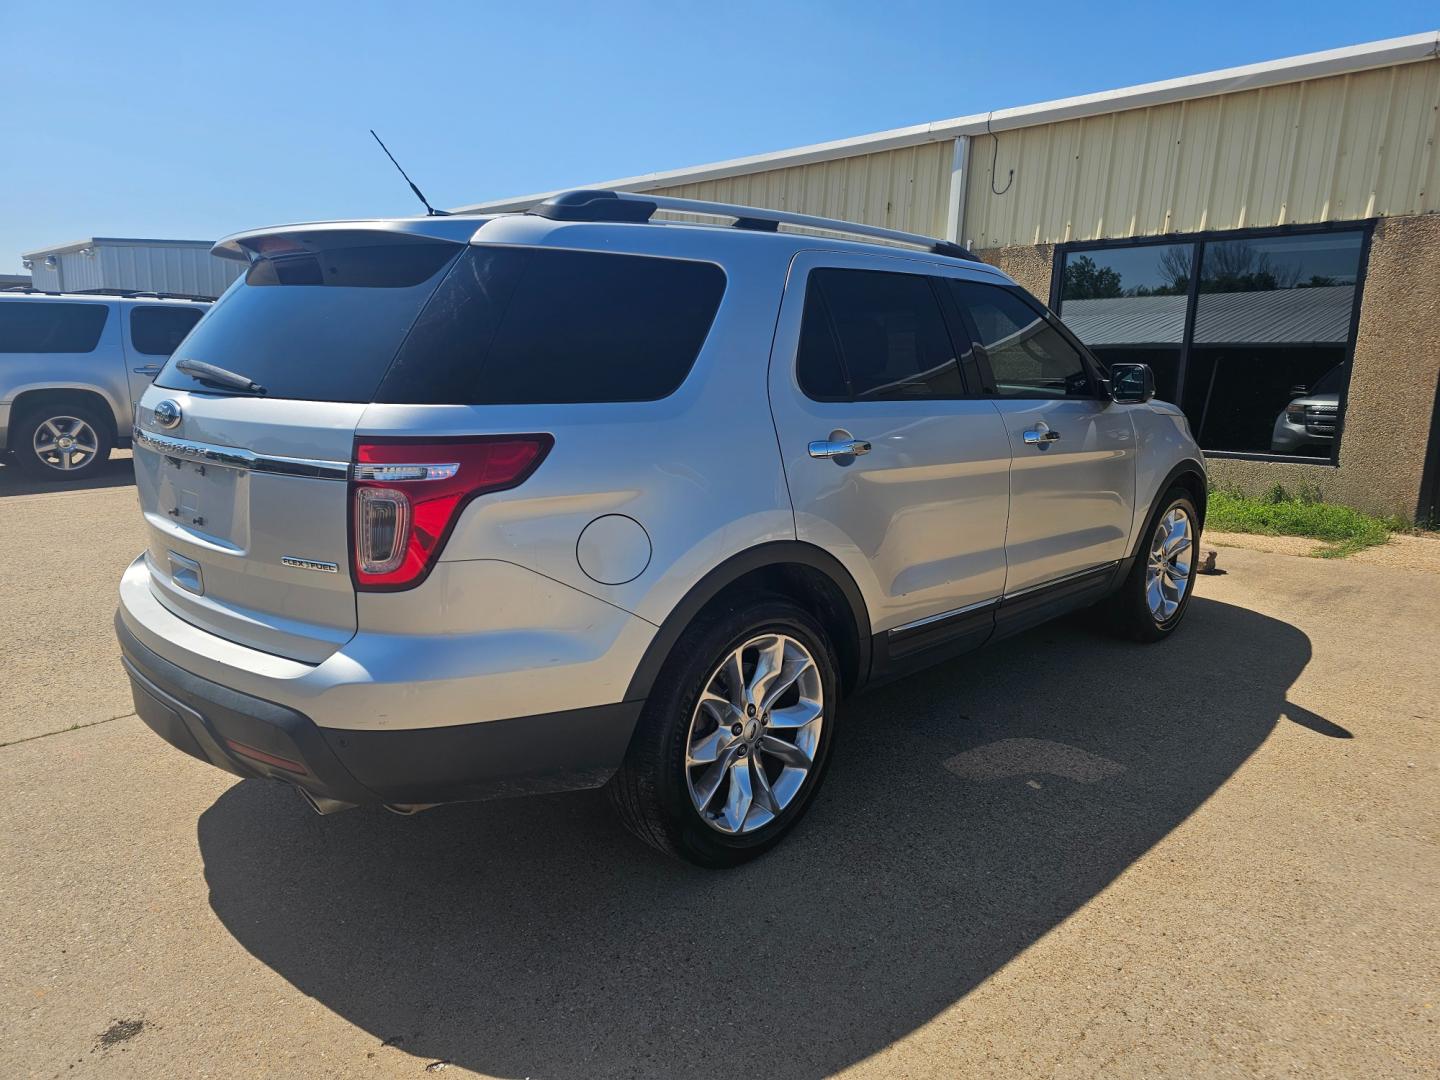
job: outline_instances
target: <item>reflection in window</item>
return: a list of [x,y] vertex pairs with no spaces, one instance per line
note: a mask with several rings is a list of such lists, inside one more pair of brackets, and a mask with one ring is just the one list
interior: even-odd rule
[[[1182,405],[1203,449],[1328,459],[1341,426],[1340,403],[1346,381],[1355,290],[1361,276],[1362,230],[1344,229],[1327,232],[1252,236],[1182,243],[1153,243],[1066,253],[1061,270],[1061,317],[1104,362],[1148,362],[1156,372],[1157,396]],[[1193,312],[1188,294],[1198,265]],[[1187,341],[1187,316],[1194,326]]]
[[985,348],[996,383],[996,393],[1004,397],[1049,398],[1088,395],[1092,386],[1079,352],[1057,332],[1019,291],[973,281],[952,280],[950,284],[958,304],[969,314],[981,345]]
[[1194,423],[1201,445],[1208,449],[1328,457],[1339,426],[1339,404],[1363,235],[1356,231],[1209,242],[1203,251],[1192,349],[1188,358],[1184,407]]
[[1117,362],[1148,363],[1155,372],[1157,397],[1169,401],[1179,401],[1179,363],[1194,252],[1193,244],[1155,244],[1069,254],[1063,267],[1061,314],[1068,326],[1106,365]]

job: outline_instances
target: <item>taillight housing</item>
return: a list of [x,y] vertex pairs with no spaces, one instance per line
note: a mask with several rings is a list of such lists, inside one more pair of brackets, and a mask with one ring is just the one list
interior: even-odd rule
[[358,590],[389,591],[411,588],[421,583],[430,572],[463,508],[476,496],[517,487],[535,471],[554,443],[548,433],[447,438],[357,437],[350,486],[353,582]]

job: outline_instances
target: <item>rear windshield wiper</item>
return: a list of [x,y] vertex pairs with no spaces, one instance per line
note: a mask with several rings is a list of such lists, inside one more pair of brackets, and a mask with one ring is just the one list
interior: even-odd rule
[[245,376],[205,362],[189,358],[184,358],[176,362],[176,368],[202,383],[213,387],[263,395],[267,393],[266,388]]

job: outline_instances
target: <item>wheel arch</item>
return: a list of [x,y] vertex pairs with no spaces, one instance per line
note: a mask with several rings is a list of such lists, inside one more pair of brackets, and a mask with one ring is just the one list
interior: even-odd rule
[[11,402],[11,419],[9,427],[13,437],[17,421],[37,409],[66,402],[80,402],[97,412],[108,427],[107,433],[113,446],[121,437],[120,424],[114,403],[103,393],[92,387],[76,385],[59,384],[27,387],[16,393]]
[[666,617],[645,652],[627,688],[626,700],[645,699],[683,631],[703,612],[715,604],[763,591],[786,596],[811,612],[826,628],[839,655],[843,691],[850,693],[862,686],[868,677],[871,657],[870,619],[860,588],[839,560],[819,547],[800,541],[786,540],[762,544],[731,556],[700,579]]
[[1203,464],[1193,459],[1186,459],[1174,466],[1157,486],[1137,532],[1129,558],[1133,560],[1139,556],[1152,523],[1161,508],[1160,503],[1171,488],[1179,486],[1189,494],[1194,502],[1200,519],[1199,526],[1203,531],[1207,503],[1208,485]]

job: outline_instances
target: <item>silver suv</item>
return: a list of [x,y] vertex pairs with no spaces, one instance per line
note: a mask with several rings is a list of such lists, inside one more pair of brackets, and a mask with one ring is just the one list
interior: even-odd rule
[[112,446],[129,444],[133,407],[176,346],[207,310],[209,303],[190,298],[160,296],[38,293],[24,291],[0,293],[0,451],[9,450],[11,462],[27,472],[59,480],[81,480],[93,474],[108,458]]
[[[1144,365],[1100,366],[1062,324],[1004,275],[946,242],[847,223],[725,205],[603,192],[569,192],[525,214],[299,225],[239,234],[216,248],[250,265],[166,365],[138,407],[134,460],[150,545],[123,576],[117,628],[140,716],[169,743],[235,774],[290,782],[322,813],[365,802],[408,811],[441,802],[607,785],[626,825],[655,847],[711,867],[740,863],[778,842],[814,799],[835,741],[840,698],[1078,608],[1101,605],[1113,626],[1144,642],[1167,638],[1185,614],[1206,494],[1203,460],[1177,407],[1157,402]],[[733,227],[650,220],[656,210],[734,220]],[[827,233],[779,232],[781,222]]]

